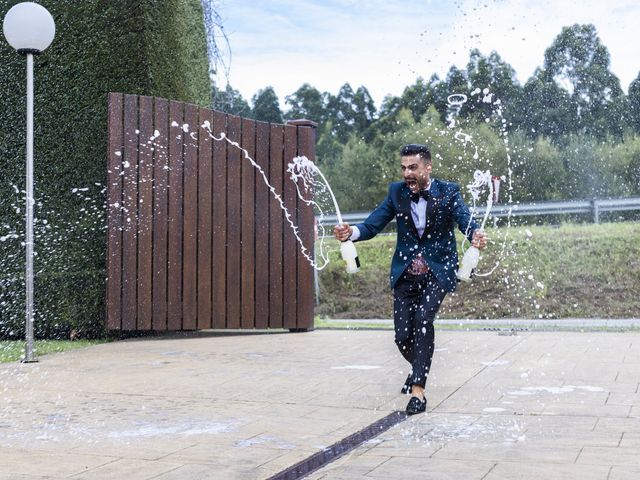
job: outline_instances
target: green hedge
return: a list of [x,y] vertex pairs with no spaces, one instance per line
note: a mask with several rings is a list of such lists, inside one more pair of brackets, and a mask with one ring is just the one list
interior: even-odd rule
[[[210,87],[205,32],[200,0],[49,0],[39,2],[50,11],[56,22],[56,36],[52,45],[35,60],[35,112],[36,252],[36,294],[37,300],[36,333],[40,336],[65,336],[72,328],[87,336],[101,335],[104,331],[106,223],[105,210],[107,129],[106,94],[111,91],[163,97],[205,105],[210,104]],[[2,101],[0,120],[0,337],[22,336],[24,320],[24,250],[20,243],[24,235],[25,118],[25,61],[2,39],[0,43],[0,97]],[[0,0],[0,15],[4,16],[17,1]]]

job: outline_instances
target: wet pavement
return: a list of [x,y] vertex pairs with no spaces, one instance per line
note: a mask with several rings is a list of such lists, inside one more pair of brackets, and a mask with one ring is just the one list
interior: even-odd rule
[[[399,393],[408,368],[396,350],[391,331],[319,330],[307,333],[234,334],[204,333],[127,340],[41,357],[38,364],[0,364],[0,479],[268,479],[398,410],[403,410],[409,398]],[[640,332],[539,332],[437,331],[435,358],[428,386],[428,412],[400,422],[304,478],[315,479],[540,479],[640,479]]]

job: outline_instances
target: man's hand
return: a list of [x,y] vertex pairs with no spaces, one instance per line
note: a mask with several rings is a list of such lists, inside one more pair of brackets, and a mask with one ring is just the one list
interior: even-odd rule
[[472,240],[471,242],[472,246],[476,247],[479,249],[483,249],[487,246],[488,238],[483,230],[479,229],[476,229],[473,234]]
[[334,226],[334,234],[335,238],[342,242],[348,240],[351,235],[353,231],[352,227],[351,227],[346,223],[345,223]]

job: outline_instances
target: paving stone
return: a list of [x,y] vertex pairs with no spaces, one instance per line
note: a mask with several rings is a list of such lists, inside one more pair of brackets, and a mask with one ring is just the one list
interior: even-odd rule
[[632,433],[640,433],[640,418],[599,417],[593,431],[610,431]]
[[135,478],[143,479],[145,480],[154,478],[161,474],[173,471],[181,466],[180,464],[173,464],[165,462],[125,459],[120,459],[114,462],[94,468],[90,469],[85,472],[71,476],[75,480],[105,480]]
[[475,443],[460,441],[450,443],[434,454],[434,458],[443,458],[452,459],[463,458],[470,460],[522,462],[528,462],[557,463],[561,464],[574,463],[580,452],[580,446],[551,447],[531,445],[524,440],[519,442],[494,442]]
[[[400,478],[410,480],[423,480],[426,478],[432,478],[440,480],[456,480],[463,479],[468,480],[483,479],[493,466],[493,462],[471,461],[467,459],[453,460],[448,460],[436,458],[392,458],[368,473],[365,478],[378,479],[385,479]],[[348,473],[348,468],[344,470]]]
[[636,406],[640,405],[640,393],[634,392],[612,392],[609,396],[606,403],[608,405],[615,405]]
[[607,480],[637,480],[640,476],[640,468],[633,467],[613,466],[611,469],[610,475]]
[[[230,335],[207,333],[178,335],[122,341],[40,358],[39,364],[0,364],[0,465],[0,479],[89,478],[162,479],[265,479],[397,410],[404,410],[409,397],[398,394],[408,370],[388,331],[317,331],[304,334]],[[428,414],[414,415],[310,476],[314,479],[473,478],[607,478],[640,478],[640,405],[638,372],[640,368],[640,333],[525,332],[511,338],[490,332],[438,332],[435,360],[427,386]]]
[[640,367],[636,366],[636,364],[628,364],[628,369],[626,364],[624,368],[620,368],[614,382],[625,383],[638,383],[638,370]]
[[0,462],[3,474],[16,475],[22,474],[39,476],[66,477],[85,472],[91,469],[111,463],[118,460],[117,458],[95,455],[80,455],[60,453],[54,453],[1,448],[0,451]]
[[539,480],[543,478],[550,478],[554,480],[609,480],[608,476],[610,467],[590,466],[585,466],[569,464],[545,463],[541,462],[530,463],[516,462],[499,462],[489,473],[483,480]]
[[248,442],[246,446],[242,444],[222,449],[214,445],[204,444],[199,444],[169,455],[164,457],[163,461],[172,463],[183,464],[192,463],[218,465],[226,467],[245,467],[249,468],[259,466],[283,455],[287,449],[293,449],[293,446],[264,446],[258,447]]
[[4,472],[0,472],[0,480],[59,480],[64,477],[43,476],[37,475],[29,475],[10,473]]
[[599,465],[622,466],[636,466],[640,467],[640,455],[637,448],[620,446],[622,447],[584,447],[579,456],[577,462],[579,464]]
[[[190,464],[179,466],[178,468],[154,477],[154,480],[210,480],[214,478],[224,478],[220,475],[225,471],[218,466],[206,465]],[[250,470],[242,473],[245,475],[250,474]]]
[[627,447],[637,449],[640,453],[640,433],[635,432],[631,433],[623,432],[621,436],[621,440],[619,444],[620,447]]
[[555,402],[550,404],[546,404],[543,413],[546,415],[571,415],[582,416],[589,415],[594,416],[627,418],[630,414],[633,407],[625,405],[603,405],[581,404]]

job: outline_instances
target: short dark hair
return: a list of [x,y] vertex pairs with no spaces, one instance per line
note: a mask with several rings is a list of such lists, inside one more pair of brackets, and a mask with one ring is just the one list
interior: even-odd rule
[[431,154],[428,146],[421,144],[409,144],[402,147],[400,153],[401,156],[409,156],[416,155],[420,156],[424,160],[431,161]]

